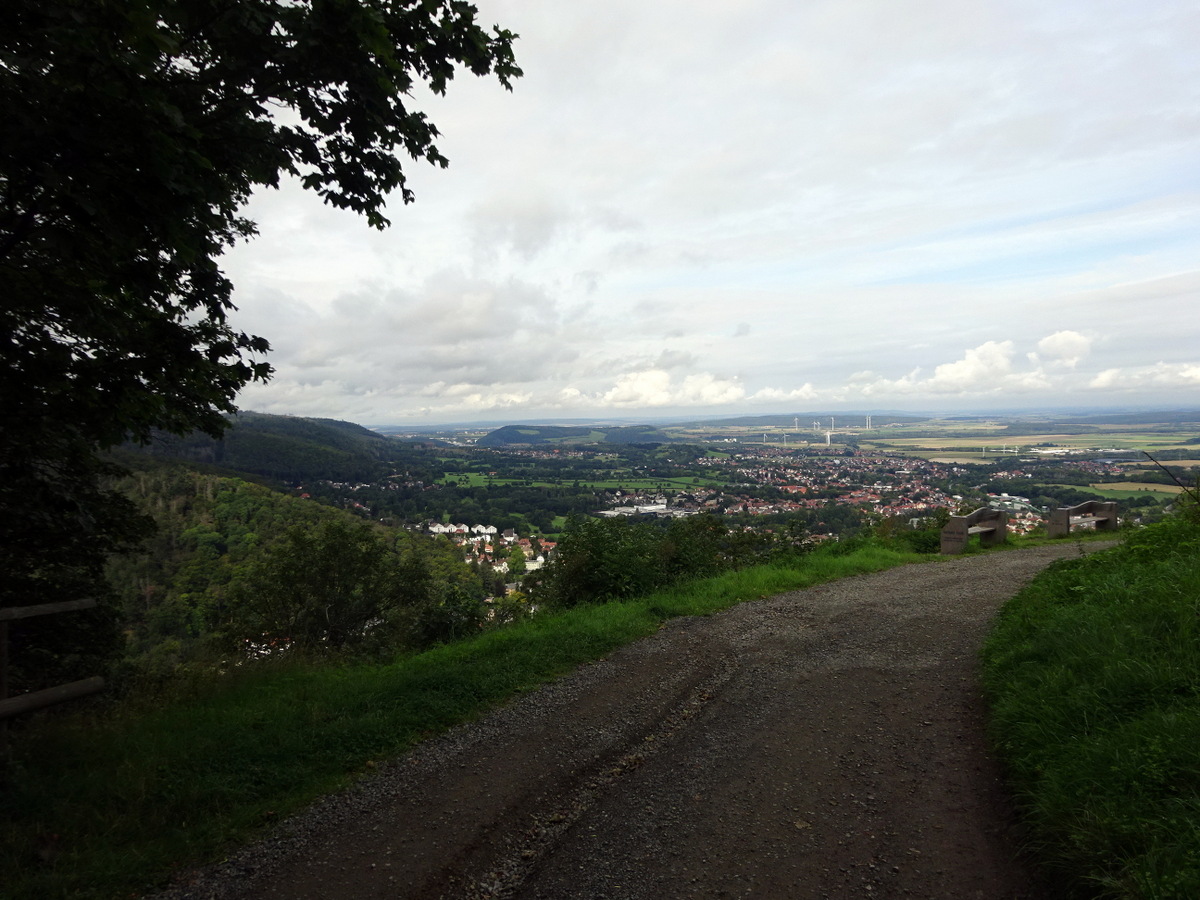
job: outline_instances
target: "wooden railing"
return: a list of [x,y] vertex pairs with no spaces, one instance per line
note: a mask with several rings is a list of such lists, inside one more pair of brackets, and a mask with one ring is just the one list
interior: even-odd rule
[[1008,517],[1004,511],[987,508],[980,508],[965,516],[951,516],[941,533],[941,554],[961,553],[965,551],[971,535],[979,534],[981,545],[988,546],[1005,542]]
[[0,608],[0,751],[5,748],[7,736],[7,720],[11,717],[69,700],[94,694],[104,689],[104,679],[97,676],[8,698],[7,674],[8,670],[8,622],[43,615],[93,608],[97,605],[94,598],[24,607],[12,607]]
[[1059,508],[1052,510],[1047,524],[1047,537],[1066,537],[1074,525],[1094,524],[1095,529],[1100,531],[1117,530],[1119,526],[1116,501],[1086,501],[1073,507]]

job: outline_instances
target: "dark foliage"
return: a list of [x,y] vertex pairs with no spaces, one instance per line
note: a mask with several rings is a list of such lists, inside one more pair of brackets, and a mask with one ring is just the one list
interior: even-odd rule
[[795,552],[790,542],[777,540],[774,536],[729,528],[721,518],[703,515],[669,521],[619,518],[571,519],[553,557],[533,587],[535,600],[560,607],[633,598],[690,578],[699,578],[768,561],[777,551]]
[[364,521],[352,514],[239,480],[199,472],[186,466],[141,458],[130,463],[139,469],[115,484],[155,521],[156,529],[139,551],[110,559],[106,578],[114,587],[124,633],[122,673],[150,681],[172,676],[179,668],[243,655],[251,645],[300,648],[307,652],[346,651],[385,655],[426,640],[421,618],[427,614],[436,619],[444,599],[465,596],[481,608],[486,586],[477,567],[465,565],[457,548],[445,541]]
[[521,73],[512,60],[512,33],[480,28],[470,3],[440,0],[417,4],[376,0],[9,0],[0,6],[0,374],[0,518],[12,577],[0,580],[0,604],[11,605],[94,594],[101,561],[135,536],[120,502],[100,486],[104,470],[93,454],[127,440],[146,441],[156,432],[221,434],[240,387],[269,377],[266,339],[240,332],[230,320],[233,287],[218,266],[221,253],[256,230],[239,212],[255,189],[294,175],[329,204],[361,213],[373,227],[384,227],[383,204],[389,191],[411,200],[404,173],[405,157],[444,166],[434,125],[408,102],[415,84],[443,93],[459,66],[479,76],[494,73],[505,86]]

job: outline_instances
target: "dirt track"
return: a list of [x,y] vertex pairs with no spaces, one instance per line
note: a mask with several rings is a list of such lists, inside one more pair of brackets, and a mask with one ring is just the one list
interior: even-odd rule
[[655,635],[450,735],[427,743],[352,792],[327,799],[284,827],[280,833],[170,893],[172,898],[656,898],[1041,898],[1047,896],[1017,858],[1009,807],[985,746],[976,657],[988,621],[1002,602],[1051,559],[1079,554],[1078,545],[1068,543],[1032,550],[983,555],[897,569],[741,605],[715,617],[672,621]]

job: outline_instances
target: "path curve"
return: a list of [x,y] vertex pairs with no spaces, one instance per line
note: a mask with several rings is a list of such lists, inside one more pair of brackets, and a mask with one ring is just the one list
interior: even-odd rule
[[160,897],[164,900],[435,898],[776,898],[1044,898],[1046,894],[1017,856],[1010,809],[985,742],[976,657],[990,619],[1005,600],[1049,562],[1101,546],[1067,543],[898,568],[747,603],[710,617],[673,620],[659,632],[483,718],[427,743],[350,791],[325,799],[265,840]]

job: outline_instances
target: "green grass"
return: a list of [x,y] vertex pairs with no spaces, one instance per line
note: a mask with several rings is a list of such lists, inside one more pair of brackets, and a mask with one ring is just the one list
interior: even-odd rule
[[992,709],[993,735],[1025,817],[1031,847],[1060,881],[1062,895],[1163,898],[1200,897],[1200,527],[1177,519],[1130,534],[1122,547],[1089,557],[1054,564],[1009,603],[999,617],[984,652],[984,678]]
[[711,488],[720,487],[728,483],[728,479],[716,474],[699,478],[686,477],[680,478],[623,478],[617,477],[598,480],[581,480],[565,478],[555,482],[540,480],[531,480],[515,477],[494,477],[478,472],[447,474],[436,483],[453,486],[479,487],[492,485],[507,486],[557,487],[578,485],[581,489],[606,490],[621,489],[627,491],[655,492],[660,490],[691,491],[701,488]]
[[728,479],[716,474],[711,476],[676,478],[625,479],[617,478],[590,481],[586,482],[586,487],[597,490],[607,490],[620,489],[628,491],[654,492],[660,490],[677,490],[692,491],[702,488],[718,488],[728,483]]
[[1144,490],[1129,490],[1086,487],[1081,489],[1107,500],[1126,500],[1143,498],[1149,495],[1159,501],[1167,501],[1172,500],[1178,495],[1178,491],[1148,489]]
[[10,900],[126,896],[162,883],[177,868],[211,860],[322,793],[340,787],[421,740],[656,630],[668,617],[709,614],[742,601],[928,558],[867,544],[828,547],[790,562],[756,567],[682,585],[643,599],[544,614],[522,623],[383,665],[275,663],[251,667],[214,679],[174,686],[171,695],[44,719],[14,733],[12,762],[0,776],[0,895]]
[[[1160,500],[1167,499],[1172,500],[1176,498],[1180,492],[1179,487],[1165,485],[1147,484],[1144,489],[1110,488],[1095,485],[1059,484],[1050,483],[1050,487],[1067,487],[1083,493],[1091,494],[1107,500],[1125,500],[1145,497],[1149,494]],[[1036,486],[1031,486],[1031,492],[1036,492]]]

